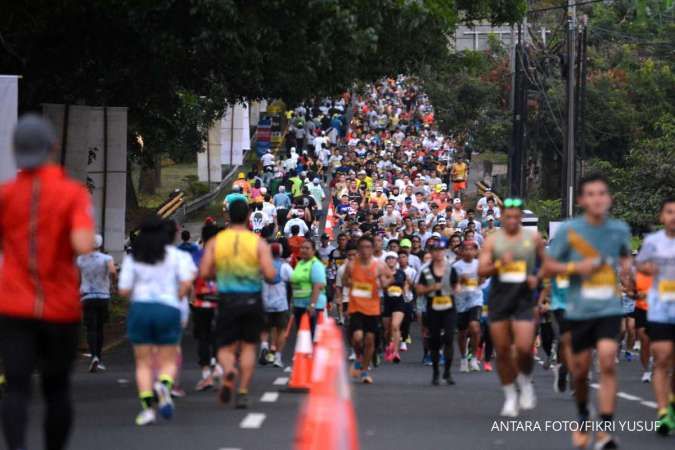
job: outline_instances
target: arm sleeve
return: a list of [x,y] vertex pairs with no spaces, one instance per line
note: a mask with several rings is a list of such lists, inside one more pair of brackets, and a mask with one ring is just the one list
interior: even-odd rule
[[312,266],[311,273],[311,282],[314,284],[326,284],[326,274],[325,267],[320,261],[315,261]]
[[83,187],[78,187],[73,196],[70,221],[71,229],[76,230],[94,230],[94,222],[92,213],[93,209],[88,191]]
[[126,255],[122,263],[118,284],[119,289],[131,289],[133,285],[134,279],[133,273],[134,271],[134,263],[133,259],[130,255]]

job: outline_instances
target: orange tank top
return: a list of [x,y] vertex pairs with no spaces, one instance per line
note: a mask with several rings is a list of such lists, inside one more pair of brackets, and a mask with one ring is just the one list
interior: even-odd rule
[[635,285],[637,293],[637,297],[635,307],[642,310],[648,310],[647,294],[650,289],[652,285],[652,277],[644,274],[640,272],[637,272],[635,278]]
[[352,285],[350,291],[350,298],[348,310],[349,313],[361,313],[365,315],[372,316],[380,315],[380,300],[378,291],[377,272],[377,261],[373,260],[369,266],[364,266],[356,259],[353,264],[351,275]]

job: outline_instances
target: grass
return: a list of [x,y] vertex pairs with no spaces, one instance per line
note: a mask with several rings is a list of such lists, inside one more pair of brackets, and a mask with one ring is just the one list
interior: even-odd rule
[[162,165],[161,174],[161,184],[157,189],[154,195],[143,194],[139,192],[138,187],[140,168],[134,165],[132,169],[132,178],[138,197],[139,206],[145,208],[155,208],[165,201],[170,193],[179,188],[186,192],[189,186],[184,177],[191,176],[197,176],[197,162],[187,163],[175,163],[168,161],[164,161]]
[[495,152],[487,151],[485,152],[481,152],[480,154],[472,156],[472,160],[479,161],[490,161],[494,164],[507,164],[508,160],[508,154],[501,152]]

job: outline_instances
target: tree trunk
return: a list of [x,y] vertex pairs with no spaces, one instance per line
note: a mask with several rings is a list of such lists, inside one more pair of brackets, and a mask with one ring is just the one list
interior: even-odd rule
[[149,156],[141,161],[141,167],[139,179],[139,192],[145,194],[154,195],[160,185],[161,165],[160,158],[155,156]]
[[133,182],[130,168],[132,166],[128,163],[128,169],[126,177],[126,200],[127,208],[138,208],[138,201],[135,188]]

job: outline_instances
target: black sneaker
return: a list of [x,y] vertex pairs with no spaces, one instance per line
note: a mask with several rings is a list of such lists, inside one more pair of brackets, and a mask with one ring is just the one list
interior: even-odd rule
[[238,393],[235,402],[235,408],[238,409],[247,409],[249,405],[248,393],[240,393],[242,392]]
[[268,361],[267,360],[267,356],[269,352],[270,351],[266,348],[262,348],[259,356],[258,363],[263,366],[267,365]]
[[236,376],[234,372],[230,372],[225,375],[222,385],[219,392],[219,399],[221,403],[226,404],[230,402],[232,394],[234,382]]
[[559,371],[557,380],[558,392],[564,393],[567,389],[567,376],[568,374],[566,366],[562,365],[559,367]]
[[443,378],[444,382],[448,385],[455,385],[455,382],[452,376],[449,372],[443,374]]
[[437,386],[440,384],[439,381],[439,373],[436,371],[434,371],[432,377],[431,385]]

